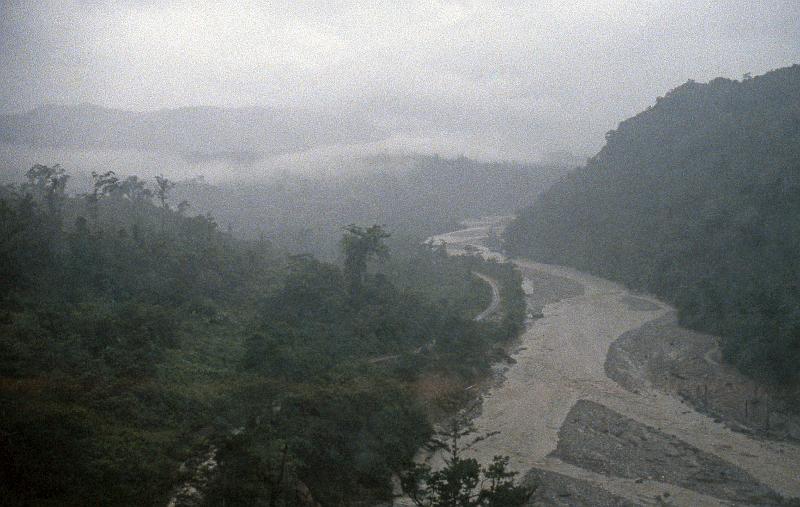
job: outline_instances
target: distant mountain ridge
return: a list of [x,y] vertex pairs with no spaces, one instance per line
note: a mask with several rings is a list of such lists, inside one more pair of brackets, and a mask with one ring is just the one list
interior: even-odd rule
[[323,113],[306,110],[253,107],[244,108],[186,107],[148,112],[136,112],[107,108],[90,104],[72,106],[52,105],[40,107],[25,113],[0,115],[0,142],[16,145],[83,148],[108,148],[170,151],[199,160],[226,158],[245,161],[267,156],[294,152],[325,144],[368,141],[376,139],[381,130],[365,117],[353,112],[347,116],[331,113]]
[[800,381],[800,128],[800,64],[741,81],[718,78],[706,84],[689,81],[658,100],[654,106],[620,124],[617,130],[607,133],[607,145],[583,167],[571,173],[540,196],[505,232],[508,251],[547,262],[571,265],[657,294],[677,305],[684,324],[725,337],[724,356],[748,372],[783,381]]

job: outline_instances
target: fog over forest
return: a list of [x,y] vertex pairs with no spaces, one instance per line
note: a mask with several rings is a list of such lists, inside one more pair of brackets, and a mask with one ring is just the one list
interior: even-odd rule
[[799,506],[800,497],[800,4],[797,0],[284,1],[136,0],[12,0],[0,2],[0,505],[251,506],[280,507]]

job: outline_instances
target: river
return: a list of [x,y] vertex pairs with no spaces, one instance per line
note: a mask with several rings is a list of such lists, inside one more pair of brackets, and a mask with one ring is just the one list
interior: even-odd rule
[[[524,276],[526,292],[536,293],[536,278],[561,279],[581,288],[578,294],[545,305],[541,310],[542,317],[530,322],[512,356],[515,362],[506,368],[503,380],[484,392],[481,412],[473,421],[481,432],[497,431],[501,433],[476,445],[470,452],[482,463],[488,463],[495,454],[508,455],[513,469],[523,473],[534,467],[585,480],[638,504],[653,504],[666,492],[674,505],[731,505],[724,501],[699,491],[656,480],[637,480],[589,471],[551,456],[558,444],[559,430],[578,399],[593,401],[739,467],[760,482],[785,496],[800,496],[800,448],[789,444],[763,441],[732,431],[709,417],[690,409],[678,399],[654,389],[628,391],[606,376],[604,366],[609,347],[620,335],[673,311],[670,306],[652,297],[634,294],[619,284],[564,267],[519,260],[513,260]],[[503,260],[502,255],[487,248],[484,243],[491,230],[498,232],[508,219],[497,217],[465,223],[465,229],[434,237],[433,241],[446,243],[450,253],[463,253],[466,247],[476,248],[485,256]],[[435,456],[428,458],[435,467],[441,460]]]

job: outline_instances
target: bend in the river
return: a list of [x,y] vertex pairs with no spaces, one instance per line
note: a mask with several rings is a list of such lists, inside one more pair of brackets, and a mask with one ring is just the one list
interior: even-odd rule
[[[580,285],[584,293],[545,305],[541,312],[544,317],[531,322],[521,338],[521,344],[512,356],[516,362],[506,369],[504,381],[486,391],[482,401],[482,411],[474,422],[480,431],[500,431],[498,435],[479,443],[471,452],[482,462],[487,463],[496,454],[509,455],[513,468],[524,473],[533,466],[590,482],[637,503],[649,503],[657,495],[670,491],[672,500],[680,505],[721,505],[722,501],[707,495],[656,481],[641,481],[590,472],[551,456],[558,443],[559,431],[567,415],[578,400],[590,400],[738,466],[760,482],[786,497],[800,496],[800,448],[792,445],[757,440],[731,430],[707,416],[690,409],[678,399],[655,389],[628,391],[606,376],[604,366],[610,345],[625,332],[633,330],[673,310],[670,306],[653,298],[631,293],[621,285],[564,267],[514,259],[530,289],[536,276],[558,277]],[[502,217],[468,223],[468,228],[434,237],[434,241],[445,242],[450,253],[464,253],[467,246],[478,249],[483,255],[503,260],[502,255],[487,248],[483,242],[491,229],[503,227]],[[630,305],[631,298],[646,301],[645,305]]]

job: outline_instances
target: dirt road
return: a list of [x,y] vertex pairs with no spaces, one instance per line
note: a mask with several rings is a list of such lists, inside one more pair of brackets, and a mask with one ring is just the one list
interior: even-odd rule
[[[800,446],[762,441],[732,431],[671,396],[651,388],[630,392],[607,377],[604,368],[609,347],[618,337],[674,310],[654,298],[633,294],[618,284],[567,268],[524,261],[515,261],[526,279],[525,285],[535,299],[536,279],[560,280],[583,289],[542,307],[542,317],[529,325],[513,358],[517,361],[504,372],[505,380],[485,394],[475,425],[483,431],[501,431],[498,435],[479,443],[471,452],[482,462],[489,462],[495,454],[509,455],[513,468],[524,474],[533,467],[577,480],[640,505],[668,503],[672,505],[722,505],[758,503],[762,501],[732,498],[744,491],[725,484],[725,477],[737,476],[737,487],[767,495],[772,491],[787,497],[800,497]],[[625,431],[638,432],[651,446],[664,444],[664,456],[637,456],[634,441],[625,449],[624,434],[605,447],[593,448],[595,441],[582,442],[592,455],[570,455],[571,445],[558,439],[588,434],[582,426],[571,432],[564,428],[567,416],[579,400],[587,400],[586,411],[600,405]],[[449,251],[460,254],[468,244],[493,258],[503,258],[482,244],[491,229],[502,227],[502,218],[470,223],[466,229],[438,236],[433,240],[446,242]],[[608,445],[630,452],[630,464],[606,463],[602,460],[619,459],[619,454]],[[697,458],[691,462],[668,458],[674,449]],[[645,474],[636,464],[636,458],[657,466],[654,472]],[[678,469],[696,467],[698,463],[714,463],[719,470]],[[721,482],[717,489],[703,487],[703,481]],[[723,477],[704,477],[706,471]]]
[[498,284],[496,280],[482,273],[474,272],[473,274],[486,282],[491,288],[492,294],[490,304],[473,319],[476,321],[482,321],[495,313],[499,309],[500,303],[500,293]]

